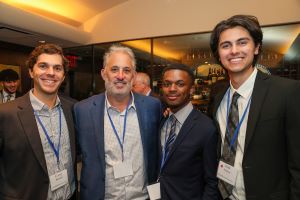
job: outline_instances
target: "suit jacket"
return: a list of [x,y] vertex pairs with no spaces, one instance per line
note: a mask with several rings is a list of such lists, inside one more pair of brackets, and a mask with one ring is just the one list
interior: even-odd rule
[[[0,200],[7,200],[15,199],[22,200],[29,200],[38,199],[42,200],[47,198],[49,186],[49,179],[42,145],[38,129],[29,97],[29,92],[27,94],[13,101],[0,105]],[[75,138],[72,115],[72,104],[62,98],[60,98],[63,110],[66,120],[68,126],[70,141],[72,158],[74,166],[76,162],[75,157]]]
[[[300,100],[300,82],[267,75],[258,71],[254,86],[248,118],[243,160],[242,165],[245,189],[246,197],[247,200],[293,200],[300,199],[300,108],[299,104]],[[213,114],[216,118],[216,113],[222,99],[228,87],[226,87],[220,94],[215,97],[213,108]],[[218,151],[219,157],[221,153],[221,137],[219,137]]]
[[217,141],[217,133],[213,121],[199,111],[194,108],[185,121],[180,130],[167,159],[161,171],[160,179],[161,189],[161,196],[163,200],[212,200],[218,198],[218,193],[216,173],[217,165],[217,153],[216,149]]
[[[76,127],[78,134],[78,139],[82,155],[82,162],[83,162],[81,174],[80,187],[80,195],[82,200],[104,199],[105,193],[105,166],[104,131],[105,95],[104,93],[90,97],[74,105],[75,121]],[[145,163],[148,181],[151,182],[155,181],[158,167],[157,163],[158,157],[158,133],[160,118],[162,112],[160,102],[156,99],[152,97],[148,97],[134,93],[134,102],[136,107],[143,147]]]

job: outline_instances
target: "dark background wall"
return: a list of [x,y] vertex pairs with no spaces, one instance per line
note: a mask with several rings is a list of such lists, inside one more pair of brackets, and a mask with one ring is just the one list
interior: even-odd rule
[[26,60],[33,49],[33,48],[9,43],[1,42],[0,40],[0,64],[11,65],[20,66],[21,76],[21,83],[22,93],[26,93],[31,87],[31,79],[29,75],[27,67],[25,65]]

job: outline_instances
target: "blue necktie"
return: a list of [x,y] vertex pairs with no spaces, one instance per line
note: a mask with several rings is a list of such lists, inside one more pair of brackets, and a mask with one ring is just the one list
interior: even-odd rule
[[176,138],[176,133],[175,135],[176,127],[176,122],[177,120],[175,116],[173,115],[171,115],[169,120],[171,125],[167,140],[165,146],[166,144],[165,149],[165,155],[169,155],[171,149],[173,145]]

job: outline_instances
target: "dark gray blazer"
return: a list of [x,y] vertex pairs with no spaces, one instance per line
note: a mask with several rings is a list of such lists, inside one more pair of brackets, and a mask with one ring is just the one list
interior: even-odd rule
[[[300,199],[300,82],[264,74],[258,71],[254,86],[248,119],[245,144],[244,155],[242,163],[246,197],[247,200],[292,200]],[[216,113],[222,99],[228,87],[226,87],[220,94],[215,97],[213,104],[213,116],[216,117]],[[221,138],[220,136],[218,148],[219,156],[221,151]]]
[[[38,199],[43,200],[47,198],[49,186],[49,179],[42,145],[38,129],[29,97],[29,92],[23,96],[13,101],[0,105],[0,200],[7,200],[16,199],[29,200]],[[61,103],[68,127],[70,140],[72,158],[74,166],[76,162],[75,155],[75,138],[72,115],[72,104],[67,100],[61,97],[60,96]]]

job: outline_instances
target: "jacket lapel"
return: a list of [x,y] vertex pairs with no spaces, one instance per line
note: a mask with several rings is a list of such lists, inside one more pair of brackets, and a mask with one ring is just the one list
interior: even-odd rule
[[223,98],[227,91],[229,86],[229,82],[226,87],[222,88],[222,89],[214,98],[212,104],[213,104],[212,109],[213,119],[215,123],[218,130],[218,134],[217,151],[217,155],[219,159],[221,156],[221,154],[222,140],[220,127],[216,117],[217,111]]
[[105,161],[104,142],[104,116],[105,108],[104,110],[105,104],[105,95],[103,94],[99,94],[101,95],[96,96],[89,112],[90,112],[91,117],[93,124],[94,129],[93,133],[95,134],[94,136],[96,139],[97,146],[98,152],[99,157],[100,155],[100,160],[103,165],[102,170],[103,170],[103,174],[105,174]]
[[23,128],[26,135],[33,151],[38,161],[46,174],[48,174],[42,145],[38,129],[34,115],[32,106],[31,105],[29,97],[29,93],[27,93],[27,94],[19,98],[22,98],[18,106],[20,110],[18,112],[18,116]]
[[269,77],[269,75],[264,74],[258,71],[253,90],[252,95],[251,103],[249,111],[247,127],[245,143],[244,151],[246,154],[247,148],[248,146],[254,133],[255,127],[256,127],[260,112],[262,106],[268,89],[268,82],[266,81]]
[[179,145],[183,142],[184,138],[190,133],[190,131],[194,125],[194,120],[197,120],[196,114],[196,110],[194,108],[187,118],[181,128],[174,142],[173,147],[172,147],[168,157],[163,167],[164,168],[166,166],[168,162],[174,154]]
[[145,111],[146,110],[144,105],[144,100],[138,95],[134,93],[134,101],[136,108],[137,115],[140,129],[140,132],[142,143],[144,154],[145,165],[148,166],[148,153],[146,152],[147,148],[146,146],[147,142],[146,143],[148,135],[145,129],[145,127],[148,126],[144,123],[149,120],[145,119],[148,117],[149,117]]
[[67,124],[69,135],[71,150],[72,159],[73,163],[76,163],[76,150],[75,152],[76,146],[75,135],[74,124],[72,116],[72,107],[68,106],[66,102],[65,102],[63,98],[60,98],[62,106],[62,107]]

